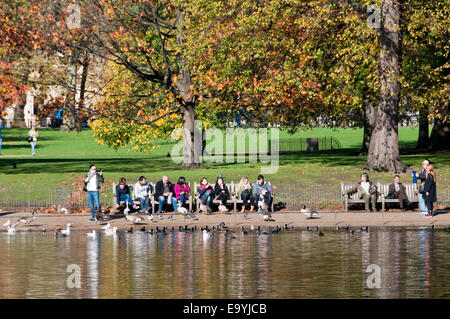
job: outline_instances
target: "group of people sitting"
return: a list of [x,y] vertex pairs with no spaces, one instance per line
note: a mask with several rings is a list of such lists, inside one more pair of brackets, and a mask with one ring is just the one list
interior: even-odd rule
[[[151,210],[150,203],[150,197],[153,193],[155,199],[158,203],[158,214],[162,212],[165,204],[171,205],[176,213],[185,205],[191,195],[191,190],[188,183],[184,177],[180,177],[175,185],[170,182],[168,175],[164,175],[161,180],[157,182],[154,188],[143,175],[139,178],[133,189],[133,197],[139,201],[139,206],[135,204],[125,178],[121,178],[116,188],[117,206],[124,202],[143,213],[147,213]],[[263,175],[259,175],[257,181],[252,185],[247,177],[242,178],[236,188],[236,192],[231,194],[221,174],[214,185],[210,184],[206,178],[202,178],[198,190],[198,198],[202,203],[212,209],[213,200],[220,200],[219,210],[223,211],[228,200],[233,196],[242,200],[242,207],[241,212],[245,212],[247,205],[250,205],[250,212],[255,211],[255,207],[260,207],[262,203],[267,203],[267,209],[270,213],[273,199],[273,191],[271,185],[265,181]]]
[[[436,202],[436,175],[434,167],[429,160],[424,160],[422,163],[423,170],[419,173],[413,173],[413,177],[420,179],[420,184],[418,192],[419,206],[422,213],[424,213],[426,217],[431,217],[433,214],[433,203]],[[356,193],[358,198],[364,200],[365,204],[365,210],[369,212],[369,202],[372,207],[372,211],[376,212],[376,204],[378,193],[376,185],[370,181],[367,173],[362,173],[360,176],[360,181],[352,187],[343,192],[344,196]],[[395,174],[393,183],[390,184],[388,188],[388,194],[386,195],[386,199],[398,199],[400,208],[403,211],[410,208],[411,203],[408,199],[405,186],[400,181],[400,176]]]

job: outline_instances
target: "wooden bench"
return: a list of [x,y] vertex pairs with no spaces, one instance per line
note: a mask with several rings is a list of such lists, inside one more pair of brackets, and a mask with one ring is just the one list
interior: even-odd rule
[[[384,213],[385,209],[386,203],[399,203],[399,199],[386,199],[385,196],[387,196],[390,183],[382,184],[378,182],[377,185],[377,203],[381,203],[382,210]],[[348,212],[348,205],[353,203],[364,204],[364,200],[357,197],[357,193],[349,195],[342,195],[343,209],[346,212]],[[409,183],[403,183],[405,187],[409,202],[418,202],[417,184]],[[356,184],[345,184],[341,181],[341,194],[346,191],[352,188]]]
[[[232,181],[230,183],[226,183],[226,185],[228,189],[230,194],[230,198],[228,199],[226,204],[229,205],[233,205],[233,212],[237,212],[237,204],[242,204],[243,200],[239,199],[236,197],[237,191],[236,191],[238,184],[237,184]],[[195,182],[194,185],[194,191],[196,202],[196,210],[197,214],[199,212],[199,208],[201,201],[199,197],[198,187],[201,185]],[[215,204],[220,205],[222,201],[213,199],[212,203]],[[272,211],[273,213],[274,205],[274,201],[272,201]],[[274,196],[272,192],[272,197]],[[269,185],[271,185],[269,181]]]
[[[152,211],[154,211],[154,207],[155,205],[159,205],[159,200],[155,199],[154,194],[150,194],[149,197],[149,204],[152,209]],[[189,211],[192,211],[193,202],[192,189],[190,185],[190,183],[188,183],[188,184],[191,189],[191,193],[186,199],[186,203],[189,207]],[[112,183],[113,193],[113,207],[114,209],[117,205],[116,183]],[[131,193],[130,195],[134,202],[137,204],[139,203],[137,199],[134,199],[134,192],[133,192],[135,184],[128,184]],[[153,186],[153,191],[155,191],[155,184],[151,182],[148,183]]]
[[[380,195],[378,195],[383,197],[382,206],[383,212],[386,207],[387,202],[388,203],[399,203],[399,199],[386,199],[385,196],[387,196],[389,192],[389,185],[391,184],[382,184],[378,183],[378,191]],[[408,200],[412,203],[416,202],[417,203],[419,202],[418,197],[417,184],[409,183],[402,183],[405,187],[406,192]]]

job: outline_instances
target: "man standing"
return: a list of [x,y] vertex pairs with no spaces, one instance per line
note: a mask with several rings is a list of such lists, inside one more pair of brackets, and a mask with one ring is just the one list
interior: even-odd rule
[[394,179],[394,183],[393,183],[389,185],[388,194],[388,198],[397,199],[399,200],[399,205],[401,210],[403,211],[407,210],[405,208],[405,203],[408,207],[409,202],[407,197],[406,190],[405,186],[400,182],[400,176],[395,174]]
[[423,193],[422,193],[426,179],[426,167],[430,164],[430,160],[425,159],[422,163],[422,170],[420,173],[416,173],[416,177],[421,180],[420,184],[418,197],[419,203],[419,207],[422,214],[427,214],[428,210],[425,203],[423,196]]
[[164,175],[160,181],[156,184],[155,189],[155,198],[157,198],[159,203],[158,212],[159,215],[162,211],[164,203],[167,202],[168,204],[172,204],[173,208],[176,213],[178,209],[177,201],[174,195],[174,188],[172,183],[168,180],[168,176]]
[[102,170],[100,170],[97,174],[95,165],[91,165],[89,171],[86,175],[85,181],[85,186],[83,190],[87,191],[87,196],[89,204],[91,210],[92,218],[88,221],[96,221],[95,209],[94,204],[97,208],[99,213],[99,219],[103,221],[103,215],[100,204],[99,197],[100,183],[103,183],[104,181]]
[[343,192],[343,195],[351,194],[356,193],[359,199],[363,199],[365,203],[365,208],[366,212],[369,212],[369,200],[372,205],[372,212],[376,212],[377,188],[369,179],[368,173],[362,173],[360,176],[360,181],[354,186],[346,191]]
[[259,175],[256,183],[254,183],[253,189],[253,193],[257,207],[259,207],[259,202],[265,202],[268,206],[268,212],[271,212],[271,210],[273,198],[272,196],[273,190],[270,184],[264,181],[264,177],[263,175]]

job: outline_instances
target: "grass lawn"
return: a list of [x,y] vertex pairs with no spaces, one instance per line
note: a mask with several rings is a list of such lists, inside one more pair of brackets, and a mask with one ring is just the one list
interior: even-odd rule
[[[163,140],[159,148],[147,153],[142,153],[126,148],[117,151],[96,143],[90,130],[84,130],[80,133],[72,132],[62,132],[56,129],[40,129],[36,157],[31,157],[31,147],[26,141],[27,129],[4,129],[2,155],[0,159],[0,190],[5,196],[23,199],[27,192],[32,192],[36,198],[61,187],[78,191],[82,183],[82,179],[91,163],[103,169],[106,181],[102,198],[107,203],[111,202],[111,183],[123,176],[131,183],[135,183],[136,179],[142,174],[155,183],[166,172],[169,176],[171,181],[175,183],[179,176],[184,176],[192,183],[205,176],[214,182],[218,174],[222,173],[227,181],[237,181],[246,174],[253,182],[261,170],[262,163],[223,164],[215,163],[204,163],[200,169],[192,170],[181,169],[167,155],[176,143]],[[357,180],[367,159],[362,156],[356,156],[362,141],[362,129],[344,129],[314,128],[302,130],[293,135],[281,130],[279,138],[316,137],[334,136],[342,143],[342,149],[333,151],[307,152],[280,155],[278,173],[271,175],[266,175],[266,179],[272,181],[277,194],[275,200],[285,200],[291,202],[320,202],[329,207],[338,205],[338,195],[341,181],[350,182]],[[413,169],[418,169],[423,158],[429,158],[434,162],[438,173],[438,199],[448,205],[450,189],[449,183],[450,169],[449,152],[440,152],[433,154],[417,154],[413,148],[417,140],[418,128],[399,128],[399,143],[402,154],[402,160]],[[373,181],[387,182],[392,180],[392,174],[371,172],[370,176]],[[411,178],[409,174],[403,174],[402,181],[410,182]]]

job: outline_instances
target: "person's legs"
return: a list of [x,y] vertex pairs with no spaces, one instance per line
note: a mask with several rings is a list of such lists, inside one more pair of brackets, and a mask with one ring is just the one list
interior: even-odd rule
[[370,197],[370,199],[372,207],[372,211],[375,212],[377,211],[376,206],[377,197],[376,194],[371,194]]
[[272,208],[271,206],[273,199],[270,195],[270,193],[266,193],[264,196],[264,201],[267,203],[268,207],[268,212],[271,212]]
[[397,197],[399,200],[399,205],[401,210],[404,210],[405,208],[405,199],[407,198],[406,194],[402,193],[400,193],[400,195],[399,193]]
[[98,210],[99,216],[102,217],[103,217],[103,215],[100,204],[99,197],[99,191],[93,192],[94,194],[94,198],[95,204]]
[[131,198],[129,194],[125,194],[127,195],[121,195],[120,197],[120,201],[124,201],[127,202],[133,206],[134,206],[134,203]]
[[2,147],[2,139],[0,136],[0,153],[1,155]]
[[368,194],[363,194],[362,197],[363,201],[364,199],[365,209],[367,211],[369,211],[370,208],[369,207],[370,195]]
[[177,212],[178,208],[178,202],[175,197],[173,197],[171,198],[173,209],[174,207],[174,211]]
[[212,201],[213,200],[211,195],[207,195],[206,201],[206,205],[209,207],[211,207]]
[[147,209],[149,206],[149,196],[145,196],[144,199],[144,200],[141,206],[141,209]]
[[31,142],[32,151],[32,155],[35,155],[35,150],[36,142]]
[[166,200],[167,199],[163,196],[159,196],[159,199],[158,197],[159,204],[158,211],[161,212],[163,208],[164,203]]
[[92,218],[95,219],[95,211],[94,202],[95,200],[93,192],[89,191],[88,190],[87,195],[89,206],[91,210]]
[[429,201],[425,201],[425,202],[427,209],[428,214],[432,215],[433,209],[433,202]]
[[424,197],[423,199],[423,194],[419,193],[418,195],[419,203],[419,207],[421,212],[427,212],[427,206],[425,204]]
[[184,205],[186,201],[186,197],[185,194],[181,194],[180,198],[179,202],[180,200],[180,205],[182,206]]

